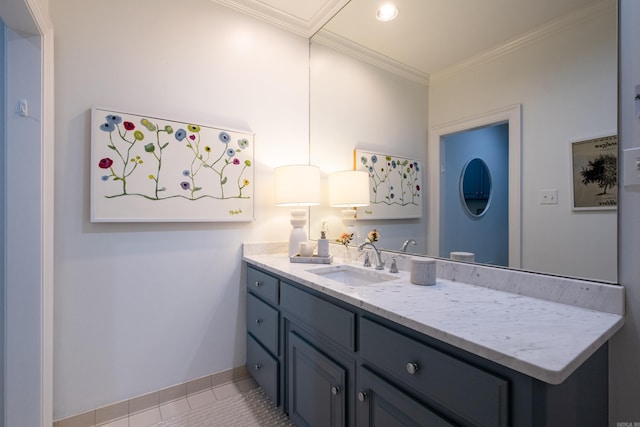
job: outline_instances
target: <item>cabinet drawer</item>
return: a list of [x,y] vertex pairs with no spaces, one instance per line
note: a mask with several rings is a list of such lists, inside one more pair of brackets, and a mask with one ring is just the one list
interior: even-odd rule
[[247,287],[248,291],[263,298],[263,299],[276,305],[279,303],[278,296],[278,279],[268,274],[248,266],[247,273]]
[[384,371],[392,378],[414,389],[473,425],[490,427],[507,426],[508,416],[508,382],[462,361],[405,336],[391,329],[384,327],[363,317],[360,323],[360,347],[362,358]]
[[279,365],[277,359],[273,358],[254,338],[247,334],[247,367],[253,377],[273,402],[280,407],[278,380],[279,376]]
[[278,311],[268,305],[251,294],[247,294],[247,319],[247,330],[270,351],[274,355],[278,355]]
[[282,307],[298,319],[304,322],[315,331],[320,333],[333,341],[355,352],[355,314],[348,311],[329,302],[325,301],[286,283],[282,283],[281,294]]

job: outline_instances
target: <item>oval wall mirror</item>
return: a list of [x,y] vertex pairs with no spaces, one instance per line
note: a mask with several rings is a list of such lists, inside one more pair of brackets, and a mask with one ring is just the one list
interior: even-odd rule
[[480,217],[485,214],[490,204],[491,194],[491,177],[489,169],[485,162],[479,158],[473,158],[466,163],[462,170],[460,181],[460,194],[463,205],[468,213],[475,217]]

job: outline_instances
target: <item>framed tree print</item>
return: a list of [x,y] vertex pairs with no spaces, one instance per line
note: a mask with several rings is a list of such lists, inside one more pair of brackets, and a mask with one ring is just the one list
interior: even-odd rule
[[618,146],[617,141],[617,135],[610,135],[591,139],[571,142],[572,202],[574,210],[596,210],[617,209],[617,172],[618,168],[617,161]]

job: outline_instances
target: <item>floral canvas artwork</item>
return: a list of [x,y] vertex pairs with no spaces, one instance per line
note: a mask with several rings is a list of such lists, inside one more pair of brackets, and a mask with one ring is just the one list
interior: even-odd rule
[[422,206],[423,192],[421,163],[419,161],[403,157],[360,150],[355,150],[355,157],[356,169],[367,171],[369,175],[369,190],[370,206],[358,208],[358,219],[397,219],[418,218],[422,217]]
[[175,121],[97,108],[93,108],[91,123],[91,221],[96,222],[133,222],[138,221],[161,222],[184,221],[253,221],[253,133],[220,129],[200,124]]

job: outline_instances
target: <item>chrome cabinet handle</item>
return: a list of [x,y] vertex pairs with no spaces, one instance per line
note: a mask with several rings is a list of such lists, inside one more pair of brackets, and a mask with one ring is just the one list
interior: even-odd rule
[[416,373],[419,369],[419,368],[418,364],[412,362],[408,362],[410,363],[407,363],[406,368],[407,372],[412,375],[416,374]]
[[367,398],[368,397],[366,392],[360,391],[359,393],[358,391],[357,397],[360,402],[364,402]]
[[254,366],[254,367],[256,371],[261,369],[262,367],[263,366],[259,363],[256,363]]
[[262,282],[260,281],[256,281],[254,285],[256,286],[254,287],[260,287],[262,286]]
[[331,391],[332,395],[337,395],[341,390],[341,388],[337,386],[333,386],[332,388],[331,386]]
[[263,319],[257,318],[259,319],[255,319],[257,320],[255,321],[257,325],[260,325],[263,321]]

